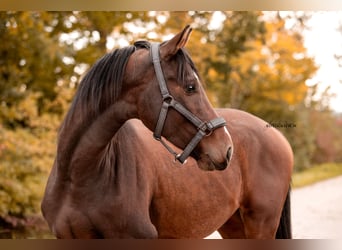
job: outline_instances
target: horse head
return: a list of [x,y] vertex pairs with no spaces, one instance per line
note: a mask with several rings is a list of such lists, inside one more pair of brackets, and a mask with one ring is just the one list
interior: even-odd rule
[[175,155],[175,159],[183,163],[189,155],[196,159],[200,168],[204,170],[222,170],[226,168],[232,156],[233,144],[223,118],[219,118],[209,101],[204,89],[201,78],[191,58],[184,48],[190,36],[192,29],[189,26],[169,40],[160,44],[152,44],[140,41],[135,43],[136,50],[131,56],[126,66],[123,87],[123,91],[129,103],[136,107],[136,115],[154,134],[155,138],[166,144],[161,137],[162,136],[178,147],[185,150],[180,154],[175,153],[170,147],[165,146]]

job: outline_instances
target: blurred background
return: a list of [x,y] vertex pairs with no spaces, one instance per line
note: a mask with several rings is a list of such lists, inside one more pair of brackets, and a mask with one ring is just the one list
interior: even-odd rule
[[294,186],[301,186],[323,179],[342,174],[342,73],[342,12],[200,12],[196,11],[178,12],[153,11],[143,12],[4,12],[0,13],[0,238],[52,238],[40,213],[40,204],[49,172],[55,156],[57,130],[84,73],[103,54],[114,49],[131,44],[136,40],[162,41],[179,31],[187,24],[191,24],[194,31],[187,47],[205,83],[207,93],[214,106],[241,109],[263,118],[268,124],[282,131],[292,146],[295,156]]

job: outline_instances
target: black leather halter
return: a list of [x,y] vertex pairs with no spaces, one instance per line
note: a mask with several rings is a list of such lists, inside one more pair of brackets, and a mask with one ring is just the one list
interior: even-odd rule
[[[166,148],[169,152],[175,156],[175,160],[177,160],[183,164],[200,141],[203,137],[211,134],[213,130],[222,127],[226,125],[225,119],[221,117],[215,118],[205,123],[192,113],[181,104],[175,100],[168,90],[164,76],[161,66],[159,52],[160,43],[152,43],[150,50],[155,71],[158,82],[163,100],[163,102],[157,123],[155,130],[153,135],[155,139],[161,142]],[[183,152],[178,154],[169,146],[165,142],[162,138],[161,135],[164,126],[168,111],[169,107],[173,108],[181,114],[188,120],[196,127],[198,131],[192,139],[185,148]]]

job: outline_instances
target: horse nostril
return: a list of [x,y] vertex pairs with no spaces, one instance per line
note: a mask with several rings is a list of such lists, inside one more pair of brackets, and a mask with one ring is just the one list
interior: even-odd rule
[[231,160],[232,152],[232,147],[229,147],[226,155],[227,160],[230,161]]

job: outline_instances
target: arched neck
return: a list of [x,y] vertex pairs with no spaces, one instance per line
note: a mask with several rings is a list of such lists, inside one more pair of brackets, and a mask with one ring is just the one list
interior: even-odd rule
[[58,169],[69,177],[71,170],[79,169],[92,168],[96,167],[100,161],[106,147],[123,124],[128,120],[132,118],[136,118],[135,106],[131,105],[124,101],[119,101],[107,108],[107,109],[97,117],[92,119],[91,121],[79,121],[76,116],[66,124],[63,125],[60,131],[57,152],[57,157]]

